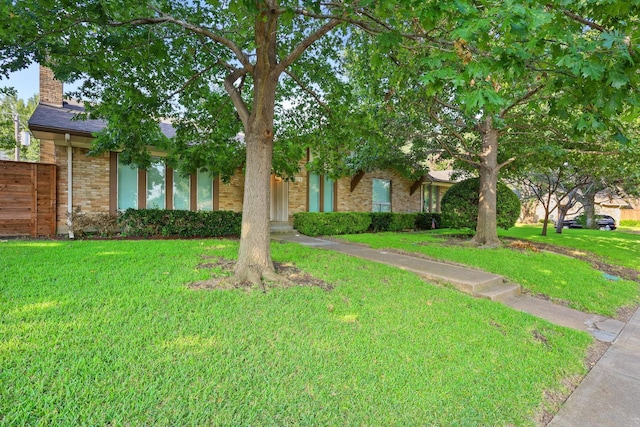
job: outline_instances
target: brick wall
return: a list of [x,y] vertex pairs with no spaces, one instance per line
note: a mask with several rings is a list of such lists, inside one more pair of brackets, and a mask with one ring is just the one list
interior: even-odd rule
[[413,182],[403,177],[395,171],[387,170],[382,171],[375,171],[364,175],[352,193],[351,190],[351,177],[339,179],[337,192],[338,202],[338,211],[361,211],[370,212],[372,209],[372,185],[373,179],[384,179],[391,180],[391,208],[392,212],[406,213],[409,212],[419,212],[421,209],[421,196],[419,190],[410,195],[410,189]]
[[55,79],[53,72],[46,67],[40,66],[39,75],[39,85],[40,103],[61,107],[63,106],[63,83]]
[[40,140],[40,163],[55,163],[55,148],[53,140],[46,140],[42,139],[44,140]]
[[288,199],[288,218],[291,223],[293,220],[293,214],[300,212],[307,212],[307,198],[308,176],[305,166],[306,162],[301,160],[299,163],[300,172],[295,177],[293,182],[289,182],[288,186],[289,190]]
[[[79,207],[83,213],[109,213],[109,154],[105,153],[97,157],[87,157],[88,149],[73,147],[73,194],[72,207],[74,211]],[[57,210],[57,225],[58,233],[66,232],[68,197],[68,180],[67,147],[58,145],[55,149],[55,162],[58,167],[57,192],[58,205]]]
[[230,182],[226,184],[219,180],[219,210],[226,210],[235,211],[237,212],[242,211],[242,207],[244,192],[243,190],[244,186],[244,175],[239,168],[231,178]]

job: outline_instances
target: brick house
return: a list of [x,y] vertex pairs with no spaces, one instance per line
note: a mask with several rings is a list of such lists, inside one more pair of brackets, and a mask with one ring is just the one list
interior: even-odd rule
[[[118,152],[104,153],[98,156],[87,156],[94,134],[106,126],[102,120],[71,120],[83,107],[63,98],[63,84],[55,79],[50,69],[40,67],[40,103],[29,120],[29,127],[32,133],[41,143],[40,161],[57,165],[57,234],[67,233],[67,214],[79,208],[84,213],[112,213],[129,208],[156,208],[199,210],[242,210],[244,177],[239,169],[228,184],[217,178],[200,171],[185,179],[162,162],[163,152],[150,152],[158,161],[148,170],[138,170],[120,163]],[[307,159],[300,159],[301,170],[293,181],[285,181],[275,175],[271,176],[271,222],[290,222],[294,213],[309,211],[387,211],[400,212],[439,211],[439,200],[450,184],[444,176],[427,175],[418,181],[411,181],[392,170],[381,170],[333,180],[317,174],[307,172],[304,167]],[[175,132],[169,123],[161,123],[161,130],[170,138]]]

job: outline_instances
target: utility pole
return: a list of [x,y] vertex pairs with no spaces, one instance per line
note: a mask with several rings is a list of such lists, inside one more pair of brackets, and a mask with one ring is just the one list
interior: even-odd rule
[[19,116],[17,112],[14,112],[14,124],[15,140],[16,144],[15,149],[15,161],[19,161],[20,159],[20,150],[19,133],[20,125]]

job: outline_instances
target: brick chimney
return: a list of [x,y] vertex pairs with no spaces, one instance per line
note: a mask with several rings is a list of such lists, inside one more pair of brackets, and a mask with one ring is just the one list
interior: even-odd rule
[[58,107],[63,107],[63,83],[60,81],[55,79],[53,71],[46,67],[40,66],[39,73],[39,87],[40,103]]

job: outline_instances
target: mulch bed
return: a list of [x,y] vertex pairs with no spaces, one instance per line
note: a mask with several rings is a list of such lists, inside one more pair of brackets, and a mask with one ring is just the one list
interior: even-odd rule
[[[326,291],[331,291],[334,287],[323,280],[313,277],[308,273],[304,272],[291,263],[286,263],[274,262],[276,273],[287,280],[277,286],[286,288],[299,286],[308,287],[318,287]],[[221,279],[232,275],[236,261],[227,259],[222,257],[213,257],[205,255],[202,257],[206,262],[202,263],[196,267],[199,269],[204,269],[208,270],[219,269],[222,273],[217,274],[211,279],[190,284],[191,289],[223,289],[218,284]],[[240,289],[247,289],[246,284],[238,284],[236,287]]]

